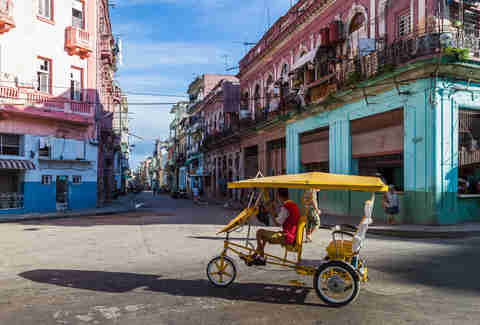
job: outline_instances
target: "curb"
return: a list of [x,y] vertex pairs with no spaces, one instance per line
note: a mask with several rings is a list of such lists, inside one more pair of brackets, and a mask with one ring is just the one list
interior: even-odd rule
[[384,236],[405,238],[430,239],[457,239],[471,237],[475,237],[480,236],[480,231],[439,231],[435,232],[429,231],[410,231],[406,230],[386,229],[374,229],[370,228],[367,232],[368,234]]
[[48,220],[68,218],[79,217],[84,217],[106,215],[111,215],[136,211],[138,209],[132,208],[124,208],[120,209],[112,209],[104,211],[79,212],[70,213],[66,214],[44,215],[24,215],[0,217],[0,223],[7,223],[27,221],[33,221]]

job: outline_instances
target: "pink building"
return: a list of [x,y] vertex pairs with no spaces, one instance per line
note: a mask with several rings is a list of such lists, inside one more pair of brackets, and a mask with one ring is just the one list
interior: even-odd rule
[[51,0],[29,1],[0,0],[0,214],[43,212],[69,209],[94,208],[97,204],[97,168],[100,136],[96,121],[98,111],[102,109],[100,98],[103,92],[97,83],[100,51],[99,42],[101,31],[100,19],[102,15],[96,1],[90,0],[55,1]]

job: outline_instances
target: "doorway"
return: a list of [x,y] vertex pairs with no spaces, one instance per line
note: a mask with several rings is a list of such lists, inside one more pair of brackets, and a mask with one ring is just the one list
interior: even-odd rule
[[68,176],[57,176],[56,181],[56,205],[57,211],[65,211],[68,207]]

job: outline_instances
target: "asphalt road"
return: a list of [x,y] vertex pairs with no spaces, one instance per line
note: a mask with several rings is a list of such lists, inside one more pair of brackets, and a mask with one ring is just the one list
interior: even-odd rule
[[[480,324],[479,238],[456,240],[408,240],[392,238],[370,237],[362,253],[368,256],[370,282],[362,287],[359,298],[353,303],[343,308],[331,308],[324,305],[312,288],[312,279],[275,267],[261,267],[249,268],[238,260],[239,275],[230,288],[222,289],[211,287],[206,278],[205,269],[209,259],[220,253],[223,242],[215,233],[235,213],[218,206],[199,207],[186,200],[173,200],[166,196],[152,197],[150,192],[139,195],[146,205],[136,213],[112,216],[1,224],[0,293],[0,324],[10,325],[77,324],[152,324],[445,324]],[[314,235],[314,243],[305,245],[304,258],[313,262],[322,259],[331,234],[325,230],[319,230]],[[303,280],[306,286],[300,288],[289,286],[289,280]],[[247,236],[244,232],[235,233],[234,238],[241,240]],[[281,253],[277,248],[270,248],[272,252]]]

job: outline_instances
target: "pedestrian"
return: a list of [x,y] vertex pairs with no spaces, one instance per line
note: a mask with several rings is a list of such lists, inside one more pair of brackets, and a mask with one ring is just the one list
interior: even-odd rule
[[312,235],[316,228],[320,226],[321,222],[320,219],[321,211],[318,206],[318,190],[312,189],[305,192],[305,199],[304,203],[305,213],[307,217],[307,221],[306,242],[312,242]]
[[398,214],[399,214],[399,203],[398,194],[396,193],[394,185],[389,185],[389,190],[384,194],[383,199],[383,205],[385,212],[387,215],[387,223],[391,225],[392,224],[394,224],[394,216]]
[[193,197],[194,203],[197,203],[198,202],[199,190],[197,185],[195,181],[193,184],[192,193],[193,191]]

